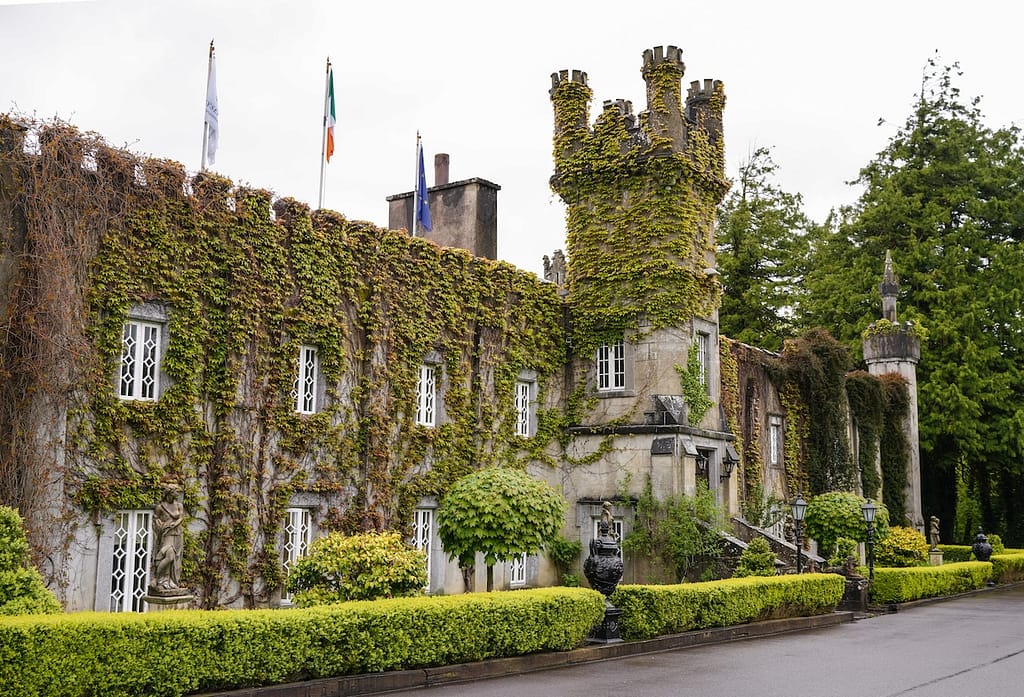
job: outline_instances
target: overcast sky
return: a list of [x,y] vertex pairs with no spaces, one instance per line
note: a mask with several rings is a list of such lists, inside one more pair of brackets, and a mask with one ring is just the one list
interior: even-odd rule
[[547,185],[552,169],[550,74],[560,69],[583,69],[595,94],[591,114],[596,117],[605,99],[631,99],[637,112],[645,108],[642,51],[662,44],[682,47],[687,68],[684,80],[723,79],[726,88],[725,137],[730,177],[757,146],[771,147],[783,189],[803,195],[808,215],[820,222],[831,208],[854,201],[859,190],[847,185],[907,118],[927,60],[938,51],[942,63],[959,62],[964,74],[958,83],[966,96],[978,96],[990,127],[1024,123],[1024,90],[1019,77],[1022,9],[1018,3],[896,0],[837,3],[824,0],[620,2],[426,0],[87,0],[56,3],[0,0],[0,109],[46,120],[56,117],[138,153],[181,161],[190,172],[200,167],[209,40],[216,42],[221,133],[214,169],[237,182],[317,204],[325,59],[333,60],[337,101],[337,149],[327,169],[325,205],[351,218],[387,225],[387,195],[413,189],[416,131],[422,132],[430,186],[434,153],[450,153],[450,180],[480,177],[499,184],[499,258],[540,274],[542,256],[564,246],[564,210]]

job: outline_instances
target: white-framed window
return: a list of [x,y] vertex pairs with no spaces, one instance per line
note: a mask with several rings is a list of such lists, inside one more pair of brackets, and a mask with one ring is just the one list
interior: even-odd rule
[[782,465],[782,443],[783,439],[782,420],[782,416],[770,415],[768,427],[768,465],[776,467]]
[[526,572],[527,556],[525,552],[512,558],[509,564],[509,583],[511,588],[524,587],[526,584]]
[[[617,539],[620,543],[618,550],[618,555],[621,559],[622,553],[621,543],[623,539],[624,529],[622,520],[613,517],[609,529],[609,534]],[[593,539],[600,537],[600,518],[594,518]]]
[[621,390],[625,388],[626,380],[625,357],[625,347],[623,339],[614,342],[602,344],[598,349],[597,358],[597,375],[598,391],[604,391]]
[[146,604],[143,598],[148,592],[152,537],[152,510],[125,510],[115,513],[114,540],[112,556],[111,587],[109,606],[110,612],[146,612]]
[[[283,532],[284,536],[282,549],[285,578],[296,562],[308,553],[312,540],[312,514],[309,508],[287,508]],[[282,595],[282,601],[291,602],[292,596],[287,592]]]
[[132,319],[123,324],[122,345],[118,396],[124,400],[153,401],[159,397],[159,380],[162,324],[142,321]]
[[532,436],[533,406],[532,394],[533,390],[533,384],[525,381],[517,381],[515,387],[515,413],[516,417],[515,428],[515,434],[521,436]]
[[429,590],[430,586],[431,562],[431,542],[433,530],[434,509],[418,508],[414,510],[413,533],[412,543],[415,548],[424,551],[426,558],[426,567],[428,582],[424,590]]
[[416,424],[432,427],[436,425],[436,407],[437,393],[436,366],[424,364],[420,366],[417,387],[417,401]]
[[295,409],[298,413],[309,414],[318,412],[317,395],[319,380],[319,357],[317,349],[312,346],[302,345],[299,350],[296,378],[293,387],[293,395],[295,402]]
[[709,386],[710,354],[710,336],[702,332],[698,332],[695,338],[697,349],[698,365],[699,369],[698,376],[701,384],[708,388]]

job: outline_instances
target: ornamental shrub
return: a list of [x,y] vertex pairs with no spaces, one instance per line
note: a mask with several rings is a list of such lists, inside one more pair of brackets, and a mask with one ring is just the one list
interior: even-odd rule
[[21,517],[15,509],[5,506],[0,506],[0,615],[45,614],[59,613],[62,609],[58,600],[48,588],[39,572],[30,565],[28,544]]
[[916,529],[900,526],[892,526],[888,536],[875,544],[875,561],[877,566],[896,567],[911,567],[927,564],[928,558],[929,546],[923,534]]
[[758,537],[751,541],[741,554],[734,576],[738,577],[761,576],[776,576],[775,555],[765,538]]
[[348,536],[337,531],[313,542],[309,555],[298,560],[290,572],[286,586],[296,604],[303,607],[355,600],[366,600],[417,595],[428,583],[425,554],[404,542],[397,532],[367,533]]
[[469,474],[456,481],[444,497],[437,517],[438,533],[445,550],[465,568],[473,565],[476,553],[482,553],[488,569],[489,589],[493,565],[499,561],[508,561],[521,554],[534,554],[558,535],[567,507],[564,497],[547,483],[533,478],[523,470],[503,467],[488,467]]
[[[816,540],[821,550],[832,550],[840,537],[844,537],[860,542],[866,541],[867,530],[861,507],[867,500],[854,492],[834,491],[815,496],[809,503],[806,513],[805,522],[807,534]],[[888,513],[884,503],[876,502],[878,509],[874,524],[876,544],[888,534],[889,526]]]

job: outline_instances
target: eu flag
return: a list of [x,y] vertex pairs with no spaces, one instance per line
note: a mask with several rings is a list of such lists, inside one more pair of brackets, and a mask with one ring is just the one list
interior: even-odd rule
[[415,218],[415,222],[421,225],[427,231],[431,231],[431,221],[427,195],[427,189],[425,175],[423,153],[422,146],[417,139],[418,158],[417,175],[417,189]]

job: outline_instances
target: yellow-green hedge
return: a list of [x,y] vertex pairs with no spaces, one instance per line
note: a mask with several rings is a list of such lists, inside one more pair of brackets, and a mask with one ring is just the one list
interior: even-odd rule
[[994,555],[990,558],[993,569],[992,576],[994,581],[998,583],[1011,583],[1024,580],[1024,551],[1018,550],[1013,550],[1012,553]]
[[983,587],[993,576],[993,563],[980,561],[945,564],[938,566],[926,566],[906,568],[875,568],[874,579],[869,589],[869,601],[875,604],[881,604],[905,602],[925,598],[954,594]]
[[196,692],[272,684],[311,678],[442,665],[549,650],[567,650],[582,644],[590,630],[604,617],[603,596],[589,589],[552,588],[535,590],[353,602],[307,609],[214,611],[176,611],[146,614],[77,613],[68,615],[21,617],[0,620],[0,683],[8,694],[23,697],[175,697]]
[[787,576],[734,578],[717,581],[658,586],[620,585],[609,600],[623,611],[619,626],[624,639],[644,639],[696,629],[740,624],[752,621],[777,617],[804,616],[831,612],[842,598],[845,578],[836,574],[804,574]]

